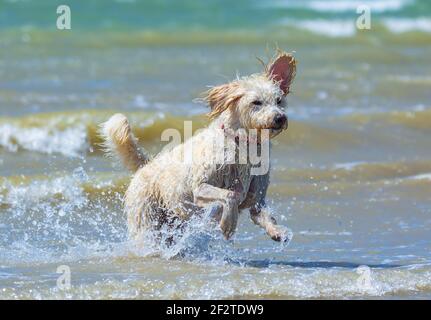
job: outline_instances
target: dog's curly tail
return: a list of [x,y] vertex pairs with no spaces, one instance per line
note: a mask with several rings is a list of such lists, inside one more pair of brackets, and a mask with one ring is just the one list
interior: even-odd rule
[[145,165],[150,159],[146,152],[138,147],[137,141],[132,132],[127,118],[122,114],[119,113],[114,115],[105,123],[101,124],[99,133],[103,139],[102,147],[103,147],[106,154],[119,158],[124,166],[132,172],[136,172],[141,167]]

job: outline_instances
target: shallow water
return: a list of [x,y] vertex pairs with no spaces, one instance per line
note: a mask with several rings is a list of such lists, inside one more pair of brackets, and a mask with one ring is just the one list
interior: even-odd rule
[[[199,2],[187,1],[180,5],[173,1],[103,1],[88,1],[72,5],[72,30],[65,32],[55,30],[55,1],[0,1],[0,236],[0,298],[10,299],[103,298],[247,298],[359,298],[431,298],[431,89],[431,8],[428,1],[369,1],[373,11],[372,30],[361,31],[351,27],[356,18],[354,1],[246,1],[220,1],[213,1],[211,10]],[[127,241],[126,219],[121,208],[122,197],[130,176],[102,156],[96,131],[98,125],[115,112],[124,112],[130,119],[139,141],[154,154],[161,149],[160,134],[166,128],[182,129],[184,120],[192,120],[195,129],[206,125],[205,106],[193,100],[208,86],[261,70],[255,57],[266,57],[276,43],[283,49],[294,51],[299,61],[298,73],[289,102],[289,130],[274,141],[272,181],[268,197],[274,216],[293,231],[293,240],[287,246],[272,242],[243,214],[234,241],[224,241],[218,231],[199,221],[192,222],[180,242],[172,248],[143,247]],[[67,265],[71,272],[71,289],[63,290],[57,286],[57,267]],[[94,10],[101,14],[94,20]]]

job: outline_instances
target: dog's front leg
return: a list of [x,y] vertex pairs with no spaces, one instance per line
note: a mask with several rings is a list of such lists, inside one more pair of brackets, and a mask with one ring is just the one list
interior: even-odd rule
[[253,206],[250,210],[251,220],[257,225],[261,226],[271,238],[272,240],[280,242],[285,242],[289,241],[291,237],[288,229],[284,226],[278,225],[274,217],[272,217],[265,207],[261,207]]
[[[215,187],[209,184],[204,183],[194,190],[194,203],[199,206],[204,207],[212,204],[212,209],[215,213],[215,218],[220,221],[220,227],[225,238],[228,239],[234,234],[237,225],[239,213],[239,193],[233,191]],[[221,205],[223,208],[221,215],[218,209]]]

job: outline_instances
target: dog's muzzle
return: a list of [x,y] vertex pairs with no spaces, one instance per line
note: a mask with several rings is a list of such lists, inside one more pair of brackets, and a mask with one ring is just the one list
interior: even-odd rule
[[273,119],[273,123],[272,128],[277,130],[286,129],[287,129],[288,123],[287,116],[284,114],[279,114]]

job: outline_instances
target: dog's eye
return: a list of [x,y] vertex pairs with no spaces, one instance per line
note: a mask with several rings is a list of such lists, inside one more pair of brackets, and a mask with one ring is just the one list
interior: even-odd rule
[[251,103],[254,105],[258,106],[262,105],[262,101],[258,100],[255,100]]
[[277,98],[276,102],[278,106],[279,105],[280,105],[282,101],[282,99],[281,98]]

